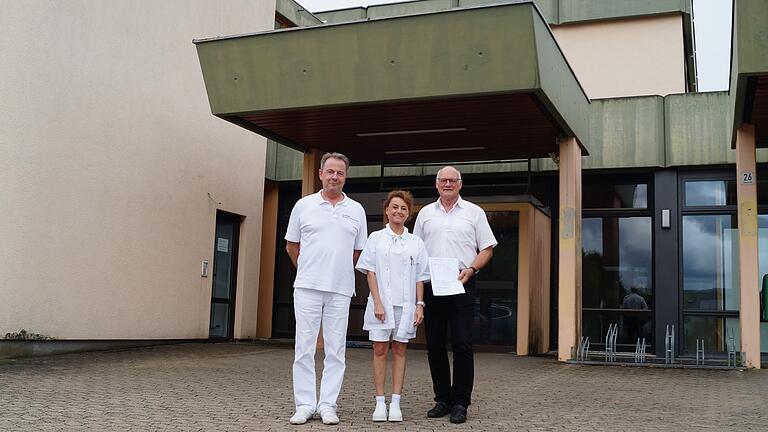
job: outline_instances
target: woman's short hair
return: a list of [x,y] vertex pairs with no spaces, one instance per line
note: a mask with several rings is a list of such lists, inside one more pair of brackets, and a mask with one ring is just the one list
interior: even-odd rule
[[392,190],[387,196],[384,202],[384,219],[385,223],[389,223],[386,213],[386,209],[391,203],[394,198],[398,198],[402,199],[405,203],[408,209],[409,213],[409,218],[413,215],[414,200],[412,195],[409,191],[401,190]]

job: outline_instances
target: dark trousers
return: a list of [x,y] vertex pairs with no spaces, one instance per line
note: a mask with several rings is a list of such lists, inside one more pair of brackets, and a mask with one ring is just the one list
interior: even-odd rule
[[[474,365],[472,337],[472,330],[474,319],[475,289],[475,279],[471,278],[465,285],[465,294],[446,296],[433,296],[430,283],[425,284],[425,297],[424,322],[427,342],[428,358],[436,401],[450,404],[470,405],[474,378]],[[451,374],[447,351],[448,329],[450,329],[451,343],[453,354],[453,380],[451,380]]]

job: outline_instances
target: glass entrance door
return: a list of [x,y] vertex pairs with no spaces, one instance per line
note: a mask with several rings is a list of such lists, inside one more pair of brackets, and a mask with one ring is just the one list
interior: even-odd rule
[[498,203],[491,208],[485,208],[489,223],[498,243],[493,252],[493,257],[489,263],[477,276],[475,318],[473,331],[474,343],[479,346],[503,346],[514,350],[517,338],[518,257],[519,235],[519,212],[511,210],[500,210]]
[[216,227],[216,233],[214,247],[213,280],[209,332],[209,339],[232,339],[233,333],[236,279],[237,269],[237,258],[240,217],[229,213],[217,212]]

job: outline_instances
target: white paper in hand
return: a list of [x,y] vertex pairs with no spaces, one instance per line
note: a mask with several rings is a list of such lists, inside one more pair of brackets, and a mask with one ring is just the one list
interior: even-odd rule
[[429,262],[432,290],[434,296],[443,296],[461,294],[465,293],[463,285],[458,278],[460,272],[458,259],[452,258],[446,258],[430,257]]

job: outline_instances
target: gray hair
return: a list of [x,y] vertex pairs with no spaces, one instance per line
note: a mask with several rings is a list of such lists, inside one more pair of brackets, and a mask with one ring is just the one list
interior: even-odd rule
[[452,166],[445,166],[441,168],[440,168],[436,174],[436,180],[440,178],[440,174],[444,169],[449,168],[453,169],[454,170],[458,173],[458,180],[461,180],[461,173],[459,170]]
[[332,158],[340,160],[344,162],[348,171],[350,163],[348,157],[341,153],[335,152],[327,152],[322,156],[320,164],[320,169],[322,170],[327,160]]

